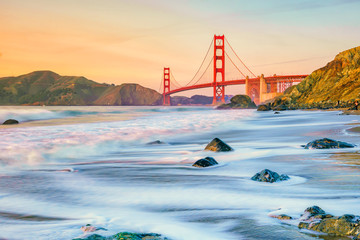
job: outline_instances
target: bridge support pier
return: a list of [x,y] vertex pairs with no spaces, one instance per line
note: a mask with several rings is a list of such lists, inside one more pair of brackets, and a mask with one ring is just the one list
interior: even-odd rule
[[245,94],[248,96],[250,96],[249,81],[249,76],[246,76],[245,83]]
[[163,89],[164,87],[163,94],[163,105],[170,105],[170,95],[165,93],[170,92],[170,68],[164,68],[163,77],[163,85],[164,83]]
[[[224,51],[225,42],[224,35],[220,36],[218,36],[214,35],[214,56],[213,63],[214,61],[213,70],[213,105],[217,104],[219,102],[225,103],[225,89],[224,85],[220,85],[217,83],[221,82],[225,82],[225,49]],[[220,78],[221,75],[221,81],[217,81],[218,76]],[[220,76],[217,75],[220,74]]]
[[267,92],[267,85],[265,81],[265,79],[263,73],[260,77],[260,87],[259,91],[260,89],[259,93],[260,97],[259,95],[259,103],[261,103],[265,101],[265,95]]

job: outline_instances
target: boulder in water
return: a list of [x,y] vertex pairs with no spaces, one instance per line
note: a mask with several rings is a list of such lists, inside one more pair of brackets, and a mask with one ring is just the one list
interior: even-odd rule
[[307,207],[309,208],[305,209],[304,213],[301,215],[300,220],[308,220],[314,217],[315,216],[317,216],[325,214],[325,211],[319,207],[317,206],[313,206],[311,207]]
[[279,175],[279,174],[268,169],[265,169],[260,172],[255,174],[251,179],[252,180],[262,182],[269,182],[271,183],[280,181],[284,181],[290,179],[289,176],[285,175],[286,174]]
[[214,158],[210,157],[205,157],[205,158],[197,160],[192,166],[200,168],[207,167],[215,165],[219,164],[218,163]]
[[327,138],[322,138],[324,139],[318,139],[310,142],[306,144],[304,148],[307,149],[324,149],[341,148],[354,148],[355,146],[355,145],[348,143]]
[[3,121],[3,125],[20,124],[18,123],[20,122],[14,119],[10,119],[6,120],[4,123]]
[[233,149],[228,145],[218,138],[214,138],[205,148],[205,150],[216,151],[216,152],[227,151],[232,151]]
[[156,140],[148,143],[146,144],[148,145],[159,145],[164,144],[166,143],[159,140]]
[[217,107],[217,109],[227,109],[231,108],[236,109],[252,109],[256,108],[256,104],[252,101],[250,97],[246,95],[237,95],[233,97],[232,97],[229,104],[223,104]]
[[268,105],[262,104],[263,105],[259,105],[257,109],[257,111],[270,111],[271,109]]
[[307,208],[304,213],[301,217],[298,227],[301,229],[306,229],[319,232],[326,233],[330,235],[337,236],[351,236],[355,239],[360,239],[360,216],[350,215],[352,214],[346,214],[338,217],[334,217],[334,216],[330,214],[326,214],[324,210],[323,210],[317,206],[312,206],[314,207]]
[[142,234],[126,232],[121,232],[114,235],[107,237],[106,237],[96,234],[91,235],[85,238],[77,238],[72,240],[169,240],[168,238],[164,237],[161,236],[163,235],[152,233]]

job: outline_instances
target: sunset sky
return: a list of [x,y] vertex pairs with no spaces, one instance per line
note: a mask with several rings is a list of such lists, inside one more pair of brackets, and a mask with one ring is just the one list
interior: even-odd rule
[[38,70],[51,70],[62,75],[80,75],[96,81],[117,84],[133,82],[158,90],[162,76],[163,67],[169,66],[178,82],[185,84],[191,79],[200,65],[214,34],[224,34],[241,58],[256,75],[289,74],[308,74],[332,60],[337,53],[360,45],[360,0],[216,0],[185,0],[181,1],[159,0],[0,0],[0,77],[15,76]]

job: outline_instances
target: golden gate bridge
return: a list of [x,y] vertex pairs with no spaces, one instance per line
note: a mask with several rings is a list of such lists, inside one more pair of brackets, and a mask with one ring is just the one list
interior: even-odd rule
[[[224,35],[215,35],[200,66],[192,79],[187,84],[183,86],[178,83],[172,73],[169,67],[164,67],[163,77],[161,85],[163,88],[163,105],[170,105],[170,95],[176,93],[191,90],[205,88],[213,88],[213,104],[221,103],[225,103],[225,86],[236,85],[245,85],[245,94],[249,96],[257,105],[280,94],[295,83],[299,83],[309,75],[286,75],[266,77],[262,74],[261,76],[256,76],[244,63],[236,53],[225,37]],[[230,67],[225,68],[225,61],[228,62]],[[229,52],[225,51],[225,44],[229,50]],[[212,55],[209,51],[213,48]]]

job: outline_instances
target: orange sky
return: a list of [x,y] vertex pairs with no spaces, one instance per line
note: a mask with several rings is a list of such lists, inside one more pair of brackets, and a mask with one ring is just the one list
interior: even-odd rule
[[[214,34],[224,34],[238,54],[257,76],[262,73],[266,75],[279,74],[307,74],[327,63],[339,52],[359,45],[360,33],[360,2],[355,0],[337,0],[317,1],[257,0],[249,1],[241,0],[213,1],[127,0],[0,0],[0,77],[21,75],[36,70],[51,70],[62,75],[81,75],[96,81],[117,84],[133,82],[158,90],[162,76],[162,68],[169,65],[177,81],[184,85],[191,79],[200,65]],[[238,88],[229,88],[226,93],[237,93]]]

